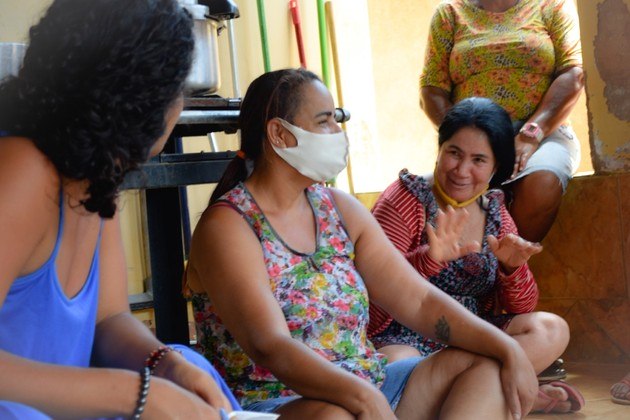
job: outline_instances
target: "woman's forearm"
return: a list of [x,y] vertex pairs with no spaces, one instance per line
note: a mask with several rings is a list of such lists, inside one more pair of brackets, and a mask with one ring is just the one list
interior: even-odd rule
[[539,293],[537,285],[533,275],[527,264],[523,264],[510,275],[506,275],[499,270],[498,279],[499,277],[499,287],[498,296],[501,306],[506,312],[516,314],[532,312],[535,308],[538,302]]
[[423,86],[420,91],[420,107],[422,108],[426,115],[433,124],[435,128],[438,128],[442,122],[446,113],[453,105],[447,92],[440,88],[432,86]]
[[35,362],[0,351],[0,400],[14,401],[33,407],[55,418],[113,417],[128,416],[132,413],[136,403],[140,384],[139,375],[134,372],[115,369],[93,369],[59,366]]
[[571,67],[560,74],[554,79],[534,113],[527,121],[538,123],[546,136],[554,131],[563,123],[567,120],[581,93],[584,85],[583,72],[582,68],[578,67]]
[[145,359],[162,344],[146,327],[129,312],[122,312],[99,322],[96,328],[93,355],[93,362],[100,366],[137,370],[141,368]]
[[424,296],[415,313],[406,319],[395,318],[401,323],[425,336],[443,342],[443,343],[502,361],[510,355],[514,345],[518,345],[515,341],[500,330],[478,317],[445,293],[431,285],[429,291]]

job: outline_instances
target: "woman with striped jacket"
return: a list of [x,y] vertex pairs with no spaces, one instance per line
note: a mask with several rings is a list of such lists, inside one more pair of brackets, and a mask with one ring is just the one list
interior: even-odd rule
[[[427,176],[416,176],[402,169],[398,179],[385,190],[375,205],[372,212],[390,240],[423,277],[450,295],[472,312],[505,331],[521,344],[538,373],[551,364],[566,348],[569,338],[568,326],[562,318],[554,314],[533,311],[538,301],[538,288],[527,263],[529,258],[542,250],[541,245],[521,239],[512,218],[505,207],[502,190],[494,189],[510,176],[515,154],[510,118],[502,108],[489,99],[468,98],[455,105],[447,114],[439,130],[439,151],[434,174]],[[421,335],[394,320],[387,312],[372,303],[368,335],[380,352],[386,354],[391,362],[412,356],[428,356],[446,346]],[[535,409],[562,412],[581,409],[579,392],[563,382],[555,382],[542,388]],[[467,212],[466,223],[459,236],[440,225],[445,213]]]

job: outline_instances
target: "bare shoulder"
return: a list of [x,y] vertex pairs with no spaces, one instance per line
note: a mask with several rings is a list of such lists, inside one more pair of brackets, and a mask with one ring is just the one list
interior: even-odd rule
[[369,213],[366,207],[355,197],[345,192],[335,188],[329,188],[334,200],[336,205],[341,212],[344,218],[349,217],[358,216],[362,214]]
[[367,208],[355,197],[343,191],[334,188],[330,188],[334,200],[338,210],[341,214],[345,227],[354,243],[364,231],[371,225],[376,223],[373,217]]
[[19,137],[5,137],[0,140],[0,194],[14,193],[16,190],[20,192],[19,197],[14,197],[15,199],[31,197],[31,193],[42,198],[44,192],[57,191],[59,183],[59,176],[53,164],[35,145],[30,139]]
[[221,203],[209,207],[203,214],[195,229],[192,239],[186,280],[189,288],[194,291],[198,292],[202,290],[213,296],[220,296],[221,291],[239,289],[243,287],[266,284],[267,274],[262,248],[259,239],[252,228],[240,212],[230,205]]
[[224,202],[220,202],[206,208],[199,221],[195,230],[195,235],[200,236],[209,237],[237,234],[244,230],[249,230],[249,226],[241,213],[236,208],[229,204]]
[[[2,280],[13,279],[40,266],[50,253],[49,249],[41,250],[51,244],[42,244],[45,238],[54,236],[58,218],[58,194],[59,178],[53,165],[28,139],[11,137],[0,138],[0,233],[0,254],[4,258],[0,273]],[[4,283],[0,288],[7,287],[9,283]],[[47,254],[45,258],[38,254]]]
[[237,209],[226,203],[219,203],[207,208],[202,215],[193,234],[191,248],[191,262],[194,266],[207,261],[209,255],[213,259],[219,259],[220,254],[224,256],[232,254],[232,258],[242,253],[243,249],[254,245],[260,247],[258,239],[249,224]]

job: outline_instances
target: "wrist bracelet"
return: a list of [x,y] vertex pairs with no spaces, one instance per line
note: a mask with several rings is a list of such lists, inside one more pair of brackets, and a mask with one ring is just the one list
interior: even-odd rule
[[149,357],[145,361],[145,367],[149,368],[151,375],[155,369],[158,365],[161,360],[165,355],[174,350],[172,347],[165,346],[161,346],[157,349],[150,353]]
[[149,391],[151,374],[151,370],[147,367],[145,367],[140,371],[140,375],[141,381],[140,390],[138,400],[134,411],[131,417],[131,420],[139,420],[145,408]]

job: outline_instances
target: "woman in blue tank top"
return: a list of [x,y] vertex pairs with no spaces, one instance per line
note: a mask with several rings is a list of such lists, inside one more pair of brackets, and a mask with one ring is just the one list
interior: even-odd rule
[[181,111],[183,85],[191,65],[193,48],[192,21],[175,0],[55,0],[39,23],[30,29],[30,44],[18,76],[2,80],[0,88],[0,290],[0,418],[119,417],[139,418],[142,413],[152,418],[219,418],[219,409],[231,410],[239,407],[210,364],[192,350],[166,348],[129,312],[125,268],[116,202],[119,187],[126,173],[161,150]]

